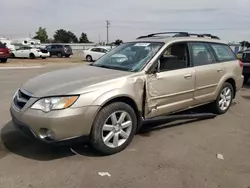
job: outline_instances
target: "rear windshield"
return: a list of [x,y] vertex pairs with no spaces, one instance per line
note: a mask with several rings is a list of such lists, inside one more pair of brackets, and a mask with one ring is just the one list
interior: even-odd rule
[[2,43],[0,43],[0,48],[6,48],[6,45]]
[[65,48],[71,49],[72,48],[68,45],[64,45]]
[[211,44],[212,47],[215,52],[217,57],[219,60],[220,61],[227,61],[236,60],[237,58],[235,54],[234,54],[232,50],[228,45],[222,44]]

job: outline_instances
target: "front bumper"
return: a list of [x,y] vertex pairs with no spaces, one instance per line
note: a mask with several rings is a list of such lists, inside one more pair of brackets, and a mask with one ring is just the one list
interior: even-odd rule
[[[34,137],[42,141],[47,143],[63,141],[89,135],[91,131],[92,123],[93,125],[94,118],[99,108],[98,106],[94,106],[78,108],[70,108],[63,110],[52,111],[47,113],[45,113],[39,110],[35,110],[28,108],[18,111],[13,102],[10,111],[12,117],[13,123],[17,129],[18,129],[28,137]],[[44,129],[49,130],[53,135],[53,139],[44,137],[42,133]]]

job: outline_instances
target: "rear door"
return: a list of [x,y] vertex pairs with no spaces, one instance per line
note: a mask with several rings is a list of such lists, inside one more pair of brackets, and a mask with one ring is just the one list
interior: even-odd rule
[[31,50],[33,48],[29,47],[24,47],[24,50],[22,52],[22,57],[28,58],[30,56]]
[[98,54],[99,48],[93,48],[90,50],[90,54],[93,60],[96,61],[98,58]]
[[217,61],[213,51],[209,43],[194,42],[190,43],[189,42],[189,47],[191,54],[191,60],[195,70],[195,76],[196,74],[195,81],[194,102],[195,105],[197,105],[208,102],[214,100],[214,96],[218,85],[225,72],[223,68],[223,64],[222,63]]
[[23,55],[24,47],[21,47],[15,51],[15,57],[23,57]]

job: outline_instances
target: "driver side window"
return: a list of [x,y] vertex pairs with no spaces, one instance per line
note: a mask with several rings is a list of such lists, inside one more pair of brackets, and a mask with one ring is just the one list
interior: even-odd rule
[[170,45],[169,48],[168,46],[166,50],[160,58],[159,61],[160,67],[158,67],[158,70],[160,70],[160,72],[175,70],[181,69],[185,68],[190,67],[188,51],[188,47],[187,43],[178,43]]

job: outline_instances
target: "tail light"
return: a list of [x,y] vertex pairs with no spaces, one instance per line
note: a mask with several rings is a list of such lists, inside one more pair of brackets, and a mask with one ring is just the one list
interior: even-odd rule
[[41,50],[37,50],[37,52],[41,52]]
[[242,61],[238,60],[239,64],[242,69],[243,65]]

